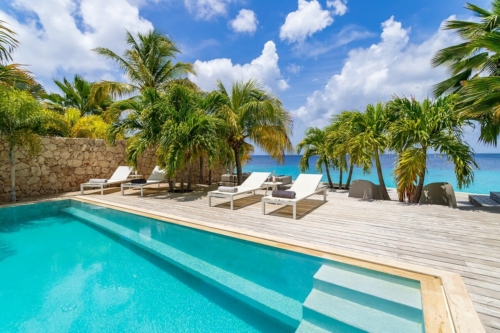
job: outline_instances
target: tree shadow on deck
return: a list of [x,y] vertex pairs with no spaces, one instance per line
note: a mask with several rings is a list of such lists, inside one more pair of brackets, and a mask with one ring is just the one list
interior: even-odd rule
[[[233,210],[237,210],[260,203],[262,201],[263,195],[255,194],[257,195],[251,195],[244,197],[239,198],[234,200],[233,203]],[[228,200],[226,199],[216,199],[212,198],[212,207],[222,208],[225,209],[230,210],[230,201],[224,202],[225,203],[214,204],[215,199],[216,200]]]

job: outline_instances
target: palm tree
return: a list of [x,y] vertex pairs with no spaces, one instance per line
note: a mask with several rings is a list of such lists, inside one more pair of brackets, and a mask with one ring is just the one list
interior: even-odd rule
[[50,123],[57,124],[58,122],[57,118],[53,118],[54,114],[43,110],[41,104],[31,95],[27,92],[6,88],[0,87],[0,139],[4,140],[8,143],[9,153],[11,184],[11,201],[16,202],[15,181],[15,148],[26,148],[31,156],[35,154],[40,150],[40,135],[49,134],[49,127],[45,125]]
[[220,101],[215,115],[224,121],[227,135],[226,142],[232,150],[237,171],[238,184],[242,184],[242,162],[244,154],[253,151],[253,143],[258,146],[272,157],[280,162],[284,160],[285,151],[291,151],[293,147],[289,139],[292,127],[292,117],[284,108],[280,100],[270,93],[264,90],[256,80],[250,80],[246,82],[237,82],[233,84],[230,93],[219,79],[217,84]]
[[363,115],[358,111],[344,111],[332,118],[332,123],[328,128],[327,142],[329,149],[329,154],[336,157],[342,164],[345,170],[349,164],[348,178],[344,188],[349,188],[352,178],[353,171],[355,166],[362,167],[364,172],[368,174],[371,170],[372,162],[372,157],[368,150],[364,149],[363,145],[357,145],[357,136],[361,133],[357,132],[361,129],[357,126],[353,126],[353,119]]
[[392,147],[399,155],[395,171],[400,202],[408,199],[409,202],[418,203],[420,199],[427,170],[427,155],[429,150],[433,150],[441,155],[445,156],[449,161],[454,163],[457,180],[459,188],[470,185],[473,180],[473,168],[478,166],[474,160],[473,150],[463,139],[463,121],[454,107],[456,96],[452,95],[433,101],[426,99],[421,103],[414,99],[402,98],[395,97],[388,105],[389,110],[394,116],[395,120],[390,128]]
[[309,169],[309,159],[313,156],[318,156],[316,164],[316,168],[319,172],[323,172],[323,166],[325,167],[330,189],[334,187],[333,186],[329,169],[331,166],[331,159],[328,152],[327,131],[316,127],[311,127],[306,130],[305,136],[299,143],[296,149],[298,155],[304,151],[299,164],[302,173]]
[[62,93],[62,94],[53,93],[45,95],[46,105],[49,108],[64,113],[64,110],[71,108],[79,109],[81,115],[103,115],[104,111],[113,103],[109,95],[101,95],[93,93],[93,89],[94,83],[83,79],[80,75],[75,75],[72,83],[64,77],[62,81],[54,80],[54,83],[58,86]]
[[7,86],[12,86],[15,84],[20,82],[30,84],[34,84],[34,80],[30,73],[19,64],[8,64],[8,62],[13,61],[12,52],[18,47],[19,43],[15,37],[16,33],[8,28],[5,21],[0,20],[0,85]]
[[193,167],[193,163],[203,156],[208,156],[209,167],[220,153],[221,139],[224,135],[223,131],[225,127],[223,121],[201,107],[207,105],[201,94],[188,87],[180,85],[172,85],[165,97],[167,105],[168,118],[163,126],[160,141],[160,155],[164,157],[162,165],[170,176],[174,176],[177,171],[181,171],[181,191],[183,191],[183,170],[188,166],[188,180],[187,191],[191,191]]
[[457,45],[450,46],[439,51],[432,60],[432,66],[448,66],[451,77],[434,86],[433,91],[435,98],[447,92],[458,92],[461,96],[458,102],[461,115],[479,122],[481,129],[480,141],[496,145],[500,130],[500,34],[499,30],[500,24],[500,0],[493,0],[491,11],[479,7],[469,3],[465,7],[480,20],[476,21],[467,21],[451,20],[446,23],[444,29],[454,30],[464,41]]
[[[388,135],[387,133],[391,121],[387,114],[385,105],[379,102],[375,105],[369,104],[366,108],[365,112],[354,112],[351,118],[349,118],[349,125],[350,131],[355,134],[349,142],[350,149],[358,154],[359,158],[366,161],[366,156],[369,156],[375,163],[379,182],[383,200],[390,200],[384,180],[380,158],[380,155],[385,152],[389,145]],[[370,160],[370,165],[373,163]]]
[[153,30],[143,34],[138,33],[137,40],[128,30],[126,33],[126,42],[129,47],[121,57],[111,50],[101,47],[94,49],[94,51],[117,63],[124,71],[131,83],[103,81],[96,86],[95,92],[111,92],[121,96],[130,93],[136,93],[145,89],[155,89],[159,91],[163,91],[173,82],[179,81],[189,85],[189,81],[183,80],[188,73],[195,73],[192,64],[183,62],[175,62],[175,56],[181,52],[175,43],[167,36],[156,30]]

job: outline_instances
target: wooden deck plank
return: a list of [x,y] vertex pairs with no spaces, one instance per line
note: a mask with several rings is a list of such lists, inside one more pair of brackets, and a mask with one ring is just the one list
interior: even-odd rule
[[199,188],[189,195],[169,194],[163,188],[158,191],[146,191],[144,198],[132,190],[127,191],[125,197],[114,191],[104,196],[91,194],[84,197],[101,199],[111,204],[115,203],[174,215],[198,220],[316,244],[325,245],[370,255],[447,270],[461,275],[487,332],[500,332],[500,233],[500,212],[469,209],[463,210],[437,206],[408,205],[395,202],[365,201],[350,198],[344,193],[328,193],[328,202],[324,204],[320,201],[321,196],[313,197],[298,205],[297,220],[293,220],[291,207],[266,205],[266,215],[261,214],[261,200],[263,192],[256,196],[244,196],[234,202],[235,210],[231,211],[227,200],[215,199],[215,206],[209,208],[206,196],[207,188]]

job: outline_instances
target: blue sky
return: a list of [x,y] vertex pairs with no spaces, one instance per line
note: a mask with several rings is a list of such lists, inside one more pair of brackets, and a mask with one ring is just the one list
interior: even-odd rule
[[[256,78],[281,98],[285,106],[294,116],[294,143],[298,142],[308,126],[325,126],[333,115],[345,109],[363,109],[366,104],[387,100],[394,94],[424,98],[433,84],[446,77],[445,69],[430,69],[429,60],[436,51],[459,41],[453,34],[439,29],[442,22],[453,15],[462,19],[470,18],[462,0],[414,1],[382,0],[376,1],[354,0],[288,0],[282,1],[236,0],[109,0],[15,0],[0,2],[0,19],[7,21],[18,34],[22,44],[15,56],[16,62],[30,65],[30,69],[48,90],[54,90],[53,78],[70,77],[77,73],[91,80],[126,80],[115,65],[93,53],[92,48],[102,46],[121,52],[125,49],[124,36],[125,29],[135,32],[154,28],[162,30],[178,43],[182,51],[178,59],[195,63],[199,76],[191,78],[204,89],[210,90],[218,77],[227,85],[237,79]],[[477,143],[477,134],[469,129],[466,137],[477,152],[500,152],[498,148],[489,148]],[[478,0],[474,4],[488,7],[488,1]]]

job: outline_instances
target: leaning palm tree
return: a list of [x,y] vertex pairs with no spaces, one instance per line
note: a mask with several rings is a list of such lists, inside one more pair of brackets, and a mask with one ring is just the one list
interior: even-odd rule
[[184,79],[188,73],[195,73],[192,64],[179,61],[175,63],[175,58],[180,51],[176,44],[167,36],[156,30],[153,30],[143,34],[139,32],[136,39],[130,32],[126,32],[126,42],[129,47],[122,56],[117,54],[111,50],[103,47],[97,47],[94,51],[117,63],[129,79],[130,83],[103,81],[96,86],[94,92],[106,94],[108,92],[121,96],[131,93],[136,93],[145,89],[155,89],[159,91],[165,90],[172,82],[179,81],[191,84]]
[[370,157],[374,161],[382,195],[383,200],[390,200],[385,183],[382,171],[382,167],[380,157],[387,149],[389,145],[388,131],[391,119],[388,116],[385,105],[379,102],[375,105],[369,104],[366,108],[365,112],[354,112],[353,116],[349,119],[349,126],[351,131],[356,134],[349,143],[353,151],[362,152]]
[[432,61],[432,66],[447,66],[451,77],[435,85],[433,89],[434,96],[437,97],[449,92],[453,93],[458,92],[461,96],[458,102],[461,115],[469,119],[478,121],[481,127],[480,141],[491,144],[496,145],[500,130],[500,29],[500,0],[493,0],[491,10],[487,10],[469,3],[465,6],[474,16],[478,17],[478,21],[467,21],[451,20],[446,23],[444,29],[453,30],[464,42],[440,50],[434,57]]
[[446,157],[449,162],[453,162],[459,188],[470,185],[473,180],[473,170],[477,165],[474,160],[473,149],[463,140],[463,121],[454,107],[456,96],[452,95],[433,101],[426,99],[421,103],[415,99],[401,98],[396,97],[387,105],[396,118],[390,129],[392,147],[398,154],[398,159],[395,170],[398,191],[400,201],[408,201],[414,203],[419,203],[422,192],[427,168],[428,151],[432,150]]
[[227,135],[226,142],[232,149],[237,170],[238,184],[242,184],[242,158],[246,152],[253,150],[253,144],[258,146],[272,157],[282,163],[286,151],[292,151],[293,147],[289,138],[292,131],[292,119],[290,113],[286,111],[278,98],[263,89],[261,85],[255,80],[233,83],[230,93],[219,79],[217,84],[220,101],[215,115],[224,121]]
[[298,154],[303,153],[299,163],[299,167],[302,173],[309,169],[309,161],[311,157],[316,156],[318,157],[316,164],[316,168],[319,172],[323,172],[323,166],[325,169],[330,189],[333,185],[329,169],[332,165],[332,160],[329,153],[328,148],[327,136],[328,134],[326,129],[322,129],[315,127],[311,127],[306,130],[305,136],[299,143],[296,148]]
[[32,96],[28,92],[16,90],[8,88],[0,87],[0,139],[4,140],[8,145],[10,166],[11,188],[11,201],[16,202],[15,179],[15,148],[26,148],[30,156],[40,151],[40,135],[49,134],[50,127],[46,124],[60,124],[57,117],[52,113],[43,110],[41,104]]

